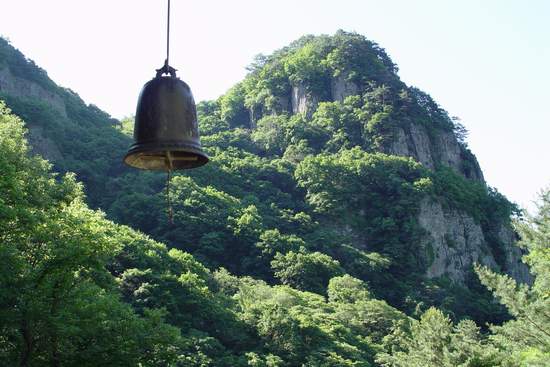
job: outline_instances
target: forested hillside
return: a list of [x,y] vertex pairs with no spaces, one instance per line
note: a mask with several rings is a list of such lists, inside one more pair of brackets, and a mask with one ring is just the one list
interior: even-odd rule
[[[249,75],[217,100],[198,104],[201,140],[212,161],[202,168],[177,174],[170,185],[174,211],[173,224],[166,218],[165,175],[131,170],[120,161],[131,140],[132,120],[116,121],[94,106],[86,106],[75,92],[56,86],[41,69],[0,38],[0,97],[26,124],[32,151],[49,159],[52,169],[42,158],[29,156],[22,122],[2,106],[0,127],[2,176],[0,209],[2,237],[0,359],[9,365],[76,365],[287,366],[489,366],[543,363],[550,347],[546,269],[548,265],[548,196],[542,197],[540,218],[521,222],[519,229],[534,279],[527,273],[509,220],[519,209],[486,183],[477,161],[466,145],[466,131],[426,94],[399,81],[396,67],[381,47],[356,34],[339,32],[333,36],[307,36],[269,56],[260,56],[249,66]],[[506,307],[497,304],[486,286],[492,289]],[[512,318],[501,327],[487,328],[486,321],[499,324]],[[516,286],[516,280],[492,271],[503,272],[528,285]]]

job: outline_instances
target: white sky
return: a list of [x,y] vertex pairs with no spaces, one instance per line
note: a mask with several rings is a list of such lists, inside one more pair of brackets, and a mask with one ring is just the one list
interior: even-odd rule
[[[542,187],[550,185],[550,113],[548,107],[550,76],[550,1],[466,0],[457,1],[445,0],[280,0],[276,1],[246,0],[172,0],[172,20],[171,65],[179,70],[178,75],[191,86],[197,101],[216,98],[245,76],[247,66],[258,52],[268,54],[305,34],[331,34],[340,29],[355,31],[380,44],[399,67],[402,80],[427,92],[452,115],[459,116],[470,131],[469,144],[480,163],[488,183],[524,207],[532,208],[531,202]],[[86,102],[95,104],[117,118],[132,114],[140,88],[164,62],[166,1],[160,0],[0,0],[0,35],[9,38],[13,45],[47,71],[54,81],[77,92]]]

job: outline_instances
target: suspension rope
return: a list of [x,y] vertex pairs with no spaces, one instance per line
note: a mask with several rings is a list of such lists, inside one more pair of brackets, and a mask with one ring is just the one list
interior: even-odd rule
[[173,68],[169,66],[170,43],[170,7],[171,1],[169,0],[167,2],[167,23],[166,46],[166,58],[164,64],[161,68],[156,70],[157,72],[157,77],[160,77],[164,74],[170,74],[170,76],[175,77],[176,77],[176,69]]
[[169,0],[168,0],[167,19],[167,48],[166,61],[166,65],[170,64],[169,63],[169,59],[170,43],[170,5],[171,1]]
[[173,217],[173,210],[170,195],[171,174],[171,168],[167,170],[166,193],[167,208],[167,212],[170,224],[174,224]]

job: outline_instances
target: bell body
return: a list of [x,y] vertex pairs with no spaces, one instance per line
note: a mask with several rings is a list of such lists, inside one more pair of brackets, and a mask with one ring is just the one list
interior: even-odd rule
[[189,86],[185,82],[174,76],[158,76],[145,84],[140,94],[136,111],[134,131],[135,144],[131,145],[128,152],[124,158],[124,162],[130,166],[142,169],[167,171],[199,167],[207,163],[209,159],[203,151],[200,143],[195,102]]

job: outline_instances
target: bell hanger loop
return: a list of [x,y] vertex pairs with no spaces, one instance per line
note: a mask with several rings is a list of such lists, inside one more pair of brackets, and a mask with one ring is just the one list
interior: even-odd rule
[[160,69],[156,69],[156,78],[162,77],[164,74],[168,74],[173,78],[177,78],[176,71],[178,70],[168,65],[168,61],[166,58],[164,65]]
[[164,74],[169,74],[172,78],[176,78],[176,71],[178,71],[169,65],[170,40],[170,5],[171,1],[167,0],[167,38],[166,47],[167,51],[166,54],[166,58],[164,64],[160,69],[156,69],[156,78],[160,77]]

